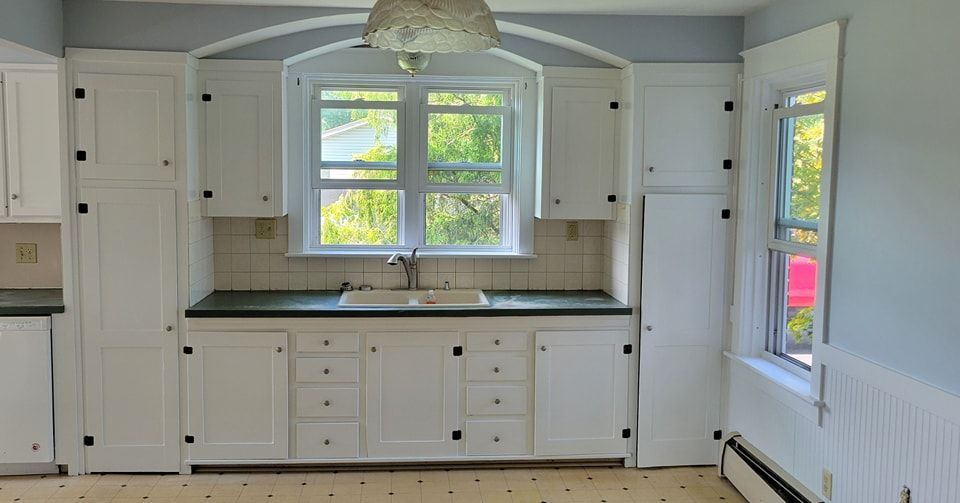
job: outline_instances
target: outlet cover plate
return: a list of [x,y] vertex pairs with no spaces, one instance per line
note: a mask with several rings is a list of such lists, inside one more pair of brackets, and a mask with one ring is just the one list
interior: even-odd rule
[[33,264],[37,263],[37,243],[16,243],[16,263]]
[[273,218],[261,218],[255,220],[255,239],[276,239],[277,219]]
[[579,221],[566,221],[566,241],[575,241],[579,240]]
[[832,499],[832,474],[828,469],[823,469],[822,474],[822,495],[828,500]]

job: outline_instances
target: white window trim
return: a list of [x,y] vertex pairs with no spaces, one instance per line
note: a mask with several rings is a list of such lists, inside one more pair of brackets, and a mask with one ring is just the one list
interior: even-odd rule
[[[509,204],[504,205],[502,232],[510,247],[423,247],[423,256],[533,258],[533,234],[534,198],[521,196],[533,193],[536,141],[538,85],[534,78],[472,77],[432,77],[416,77],[423,88],[462,89],[509,89],[514,104],[509,122],[512,148],[504,148],[504,163],[513,162],[511,173],[505,174],[504,183],[509,183]],[[314,203],[310,198],[314,185],[312,164],[314,139],[310,136],[318,133],[318,127],[305,121],[313,120],[311,112],[311,92],[317,84],[368,87],[386,86],[409,82],[393,75],[296,74],[290,74],[286,89],[288,98],[287,113],[289,152],[289,240],[287,257],[329,256],[333,257],[354,256],[380,257],[397,251],[408,252],[416,245],[362,246],[345,246],[314,248],[308,246],[311,222],[307,212]],[[417,226],[406,235],[422,236],[422,219],[416,216],[424,211],[421,192],[434,191],[435,187],[426,185],[419,169],[409,169],[403,174],[398,165],[398,188],[417,187],[416,198],[400,194],[405,216],[399,224],[398,232],[403,233],[412,225]],[[406,127],[400,127],[398,133],[398,148],[402,130],[416,131],[411,125],[426,112],[426,106],[420,104],[420,96],[407,96],[406,104],[397,119],[408,121]],[[402,151],[407,165],[417,166],[417,160],[425,160],[426,153]],[[467,189],[485,193],[504,192],[499,186],[495,189]]]
[[[837,21],[796,35],[745,51],[741,148],[741,162],[738,192],[740,213],[737,234],[736,279],[733,312],[733,342],[727,357],[745,363],[787,395],[795,398],[798,392],[797,376],[808,382],[808,393],[803,400],[788,400],[792,404],[802,403],[802,413],[810,414],[809,407],[823,407],[822,352],[818,348],[829,343],[826,323],[829,316],[829,277],[832,249],[832,212],[834,192],[836,129],[839,98],[844,21]],[[768,306],[768,246],[772,244],[771,178],[774,174],[773,163],[774,105],[780,102],[784,92],[825,85],[827,97],[822,105],[825,123],[818,244],[815,256],[818,262],[817,288],[818,303],[814,318],[813,361],[809,372],[766,351]]]

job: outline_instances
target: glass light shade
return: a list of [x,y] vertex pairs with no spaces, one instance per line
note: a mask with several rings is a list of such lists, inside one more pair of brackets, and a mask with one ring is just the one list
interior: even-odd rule
[[500,45],[500,35],[490,9],[483,0],[378,0],[371,11],[362,37],[369,46],[413,53],[454,52],[466,52],[486,50]]
[[431,53],[418,52],[412,53],[404,51],[397,51],[397,58],[399,67],[412,75],[415,75],[425,69],[429,63],[431,58]]

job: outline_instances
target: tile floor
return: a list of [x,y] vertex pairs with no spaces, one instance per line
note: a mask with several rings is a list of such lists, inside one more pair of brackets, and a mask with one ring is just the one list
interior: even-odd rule
[[17,502],[93,503],[98,502],[129,503],[186,503],[300,502],[337,503],[640,503],[746,502],[731,485],[718,477],[714,467],[680,468],[645,470],[618,468],[565,468],[558,468],[351,472],[203,473],[186,476],[176,475],[90,475],[78,477],[46,476],[0,477],[0,503]]

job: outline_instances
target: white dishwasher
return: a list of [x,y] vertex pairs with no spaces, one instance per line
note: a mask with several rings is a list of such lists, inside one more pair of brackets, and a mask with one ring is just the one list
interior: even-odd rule
[[53,409],[51,343],[51,326],[49,317],[0,318],[0,464],[49,463],[53,461]]

